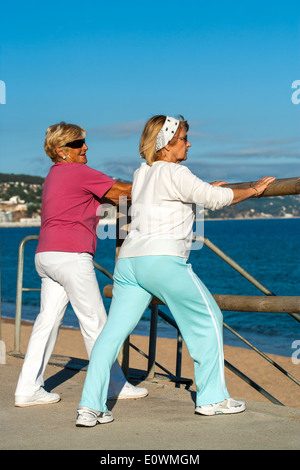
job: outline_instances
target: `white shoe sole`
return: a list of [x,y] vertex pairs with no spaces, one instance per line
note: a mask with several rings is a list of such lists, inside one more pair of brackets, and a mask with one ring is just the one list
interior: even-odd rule
[[44,400],[38,401],[38,400],[30,402],[19,402],[15,401],[15,406],[18,407],[26,407],[38,405],[44,405],[53,404],[58,402],[62,399],[59,397],[50,401],[42,401]]
[[241,404],[241,405],[237,407],[223,408],[217,408],[209,410],[201,410],[196,408],[195,410],[195,414],[203,415],[206,416],[210,416],[228,414],[234,414],[239,413],[245,411],[246,407],[245,404]]
[[115,420],[114,419],[113,417],[102,417],[98,418],[93,421],[92,420],[88,421],[80,419],[80,416],[76,421],[76,426],[79,427],[93,427],[97,425],[98,423],[101,424],[106,424],[111,422]]

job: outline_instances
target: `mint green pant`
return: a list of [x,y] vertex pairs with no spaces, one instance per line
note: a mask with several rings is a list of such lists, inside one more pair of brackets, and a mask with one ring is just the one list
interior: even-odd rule
[[143,257],[123,258],[119,259],[116,265],[114,276],[113,296],[107,321],[93,348],[79,406],[85,406],[97,411],[107,411],[106,403],[111,367],[116,359],[125,340],[135,327],[149,304],[153,295],[162,300],[169,308],[180,330],[189,352],[194,362],[194,374],[196,389],[196,406],[217,403],[229,397],[224,378],[223,338],[222,329],[222,314],[220,310],[212,296],[184,258],[173,256],[141,256]]

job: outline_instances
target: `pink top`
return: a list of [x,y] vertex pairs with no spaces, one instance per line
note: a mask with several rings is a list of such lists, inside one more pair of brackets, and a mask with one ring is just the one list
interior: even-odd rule
[[59,162],[52,166],[45,180],[43,192],[40,235],[36,253],[48,251],[81,252],[89,252],[95,254],[97,242],[97,236],[96,232],[101,212],[101,204],[100,200],[111,187],[115,184],[115,180],[96,170],[92,169],[85,164]]

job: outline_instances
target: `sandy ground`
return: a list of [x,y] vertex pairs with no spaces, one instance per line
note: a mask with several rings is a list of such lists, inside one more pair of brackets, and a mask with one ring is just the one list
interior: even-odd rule
[[[225,360],[231,364],[287,407],[300,408],[300,388],[283,373],[253,351],[248,349],[224,346]],[[80,331],[75,329],[61,328],[53,354],[79,358],[88,359]],[[226,367],[225,371],[227,387],[231,396],[269,403],[269,400],[248,384],[243,381]],[[175,375],[176,351],[176,339],[157,338],[156,359],[156,373],[166,374],[159,368],[159,364]],[[300,382],[300,364],[293,364],[292,358],[268,354],[268,356]],[[14,350],[14,321],[2,318],[2,339],[5,343],[7,353]],[[146,372],[148,366],[147,359],[130,347],[130,369],[138,369]],[[183,343],[182,362],[182,377],[194,380],[193,363]],[[21,335],[21,353],[25,353],[32,328],[32,323],[22,322]],[[145,336],[132,335],[129,341],[146,354],[148,354],[149,338]]]

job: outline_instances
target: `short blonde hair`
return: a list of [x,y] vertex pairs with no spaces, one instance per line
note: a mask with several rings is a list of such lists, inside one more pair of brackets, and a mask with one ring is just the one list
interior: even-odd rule
[[[163,125],[165,121],[167,116],[163,115],[155,115],[147,121],[141,136],[139,148],[139,152],[142,158],[144,158],[150,166],[159,159],[164,149],[157,151],[155,149],[156,140],[157,136]],[[180,121],[178,128],[173,138],[169,143],[169,145],[173,145],[177,142],[180,131],[184,128],[187,132],[189,128],[188,122],[184,120],[183,116],[180,115],[178,118]]]
[[68,143],[81,138],[85,138],[86,132],[83,128],[77,125],[72,124],[68,124],[62,121],[58,124],[53,125],[48,128],[46,132],[46,136],[44,144],[44,148],[46,153],[51,159],[54,162],[58,161],[59,157],[56,152],[56,147],[62,148]]

